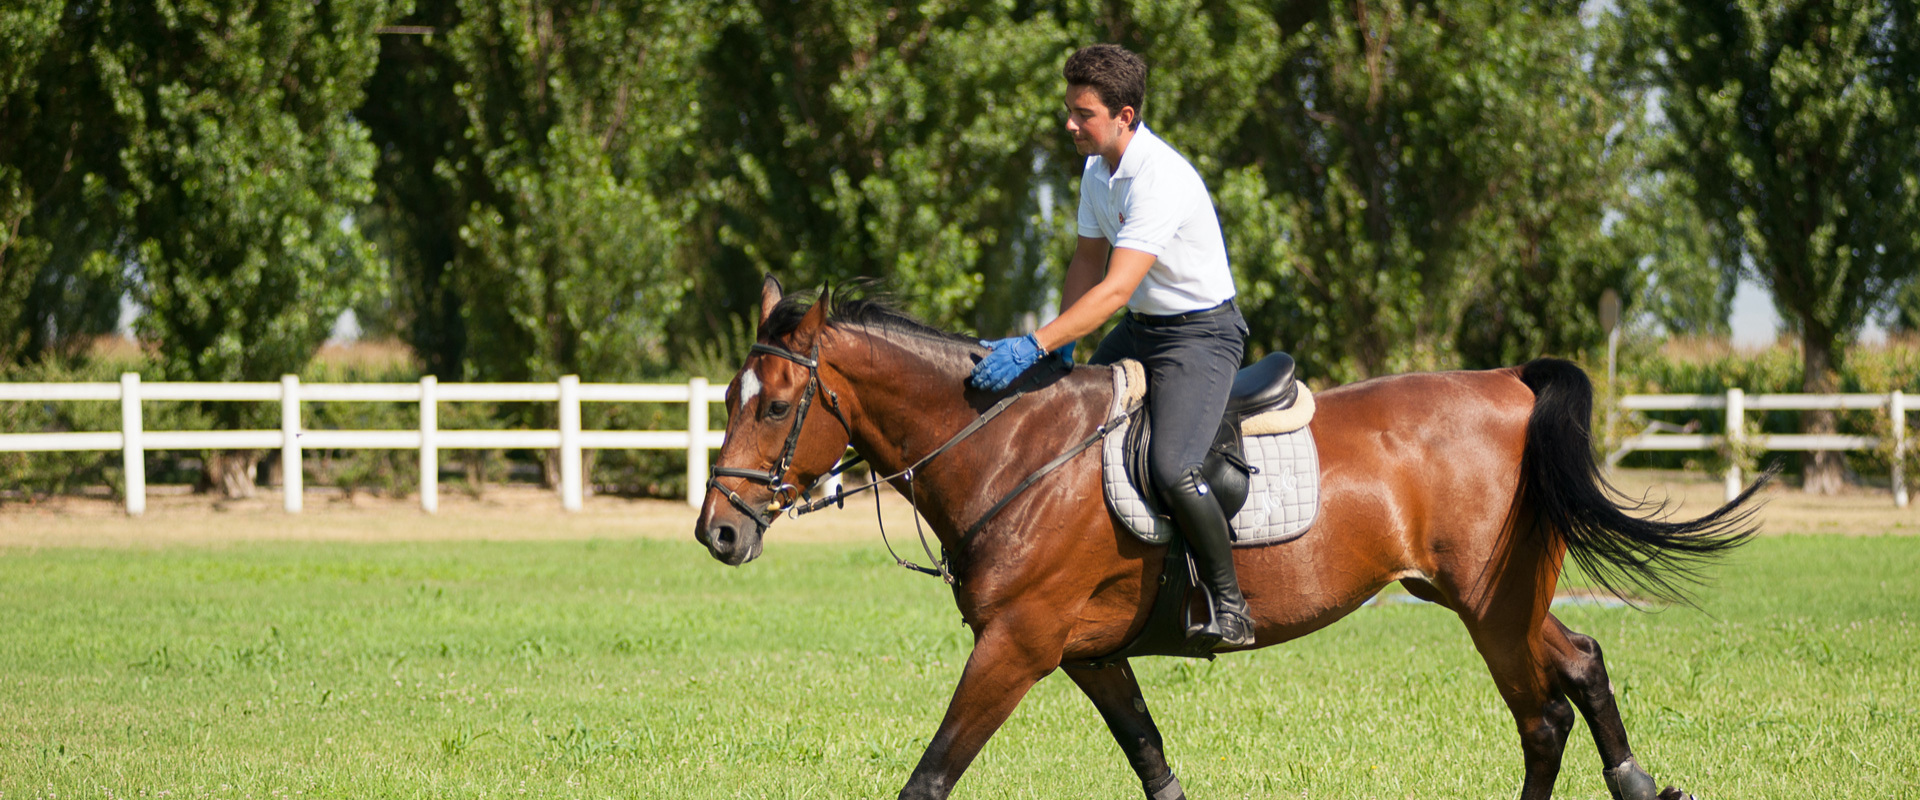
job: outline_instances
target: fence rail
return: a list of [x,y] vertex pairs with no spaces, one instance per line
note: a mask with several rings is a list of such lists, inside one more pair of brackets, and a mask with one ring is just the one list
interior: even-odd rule
[[[1895,507],[1906,508],[1909,499],[1905,483],[1904,455],[1909,447],[1906,412],[1920,409],[1920,396],[1908,397],[1898,390],[1887,394],[1769,394],[1749,396],[1735,387],[1724,394],[1668,395],[1628,395],[1621,398],[1620,409],[1635,411],[1724,410],[1726,435],[1704,435],[1662,424],[1652,425],[1647,432],[1624,438],[1606,460],[1610,467],[1633,451],[1712,451],[1735,445],[1775,451],[1820,451],[1873,450],[1884,446],[1887,440],[1878,436],[1827,434],[1756,434],[1748,438],[1746,411],[1799,410],[1886,410],[1889,415],[1889,432],[1893,445],[1891,485]],[[1725,474],[1725,496],[1730,502],[1744,486],[1740,465],[1734,463]]]
[[[204,449],[280,449],[285,510],[296,513],[303,507],[303,449],[399,449],[420,451],[420,506],[429,513],[437,510],[440,449],[559,449],[562,508],[578,511],[584,501],[584,449],[684,450],[687,454],[688,504],[698,506],[707,475],[709,450],[723,444],[724,432],[709,430],[709,404],[724,401],[725,388],[696,377],[685,384],[583,384],[573,375],[554,383],[439,383],[431,376],[414,383],[303,383],[293,375],[274,382],[234,383],[144,382],[130,372],[117,383],[0,383],[0,401],[119,401],[123,413],[120,432],[0,433],[0,451],[123,451],[127,513],[137,515],[145,511],[145,452],[159,450]],[[1734,444],[1769,450],[1867,450],[1884,446],[1879,436],[1761,433],[1747,439],[1746,411],[1837,409],[1888,411],[1894,450],[1892,486],[1896,506],[1908,505],[1903,459],[1908,443],[1906,412],[1920,409],[1920,397],[1891,394],[1748,394],[1732,388],[1722,395],[1626,395],[1618,408],[1631,411],[1723,410],[1730,436],[1698,434],[1658,422],[1643,433],[1623,438],[1607,460],[1610,466],[1635,451],[1715,451]],[[279,430],[207,431],[147,431],[142,424],[143,401],[279,401],[282,410]],[[438,405],[447,402],[552,402],[558,405],[557,430],[445,430],[438,428]],[[309,402],[417,402],[420,411],[418,430],[309,430],[302,425],[302,405]],[[686,430],[581,431],[580,404],[584,402],[679,403],[689,405]],[[1727,498],[1736,497],[1744,482],[1737,464],[1725,475]]]
[[[116,383],[0,383],[0,401],[119,401],[123,413],[120,432],[0,433],[0,451],[123,451],[126,509],[133,516],[145,512],[145,452],[188,449],[280,449],[284,509],[300,513],[304,492],[302,466],[304,449],[400,449],[420,451],[420,506],[429,513],[437,511],[440,449],[559,449],[562,507],[573,512],[584,505],[584,449],[684,450],[687,454],[688,504],[699,505],[707,477],[709,450],[723,444],[724,432],[709,430],[709,404],[724,401],[725,388],[696,377],[685,384],[581,384],[576,376],[564,376],[556,383],[441,383],[429,376],[416,383],[304,384],[292,375],[278,382],[222,383],[166,382],[143,383],[137,374],[127,373]],[[204,431],[147,431],[143,426],[142,403],[159,400],[280,402],[282,423],[278,430]],[[445,402],[556,402],[558,430],[443,430],[438,427],[438,405]],[[308,430],[302,424],[302,405],[309,402],[390,402],[419,404],[418,430]],[[580,403],[585,402],[677,403],[689,405],[686,430],[624,431],[581,431]]]

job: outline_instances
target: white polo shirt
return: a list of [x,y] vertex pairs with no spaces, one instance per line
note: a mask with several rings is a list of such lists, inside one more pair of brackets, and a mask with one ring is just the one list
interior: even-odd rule
[[1157,259],[1128,301],[1128,308],[1146,315],[1169,315],[1210,308],[1234,297],[1236,293],[1217,216],[1203,180],[1187,160],[1142,124],[1135,130],[1117,169],[1110,171],[1101,155],[1090,155],[1083,170],[1078,213],[1079,236],[1106,238],[1113,246],[1145,251]]

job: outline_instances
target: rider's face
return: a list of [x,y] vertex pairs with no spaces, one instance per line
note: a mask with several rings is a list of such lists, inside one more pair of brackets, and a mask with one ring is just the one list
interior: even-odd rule
[[1136,110],[1129,106],[1124,106],[1116,112],[1105,105],[1096,90],[1089,86],[1075,85],[1068,88],[1064,102],[1067,112],[1066,129],[1072,136],[1079,153],[1083,155],[1101,155],[1112,160],[1118,154],[1119,144],[1135,118]]

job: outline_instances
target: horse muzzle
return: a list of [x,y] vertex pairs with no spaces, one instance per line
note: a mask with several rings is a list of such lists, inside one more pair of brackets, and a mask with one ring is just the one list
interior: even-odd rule
[[739,566],[756,558],[761,554],[764,538],[764,529],[754,520],[744,515],[729,513],[713,509],[704,514],[696,525],[695,539],[705,546],[714,558],[730,566]]

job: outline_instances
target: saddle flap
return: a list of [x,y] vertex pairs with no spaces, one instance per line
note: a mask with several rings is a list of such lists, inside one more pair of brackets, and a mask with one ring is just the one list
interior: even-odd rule
[[[1242,434],[1237,419],[1228,414],[1223,419],[1207,452],[1202,469],[1202,477],[1213,490],[1213,495],[1227,517],[1231,518],[1241,509],[1247,498],[1250,481],[1250,468],[1242,453]],[[1168,518],[1159,501],[1158,488],[1151,481],[1148,459],[1151,438],[1149,413],[1145,408],[1126,430],[1124,447],[1126,475],[1151,514],[1162,519]]]
[[1295,360],[1287,353],[1272,353],[1251,366],[1240,369],[1234,378],[1226,409],[1228,416],[1241,418],[1263,411],[1287,407],[1296,397]]

